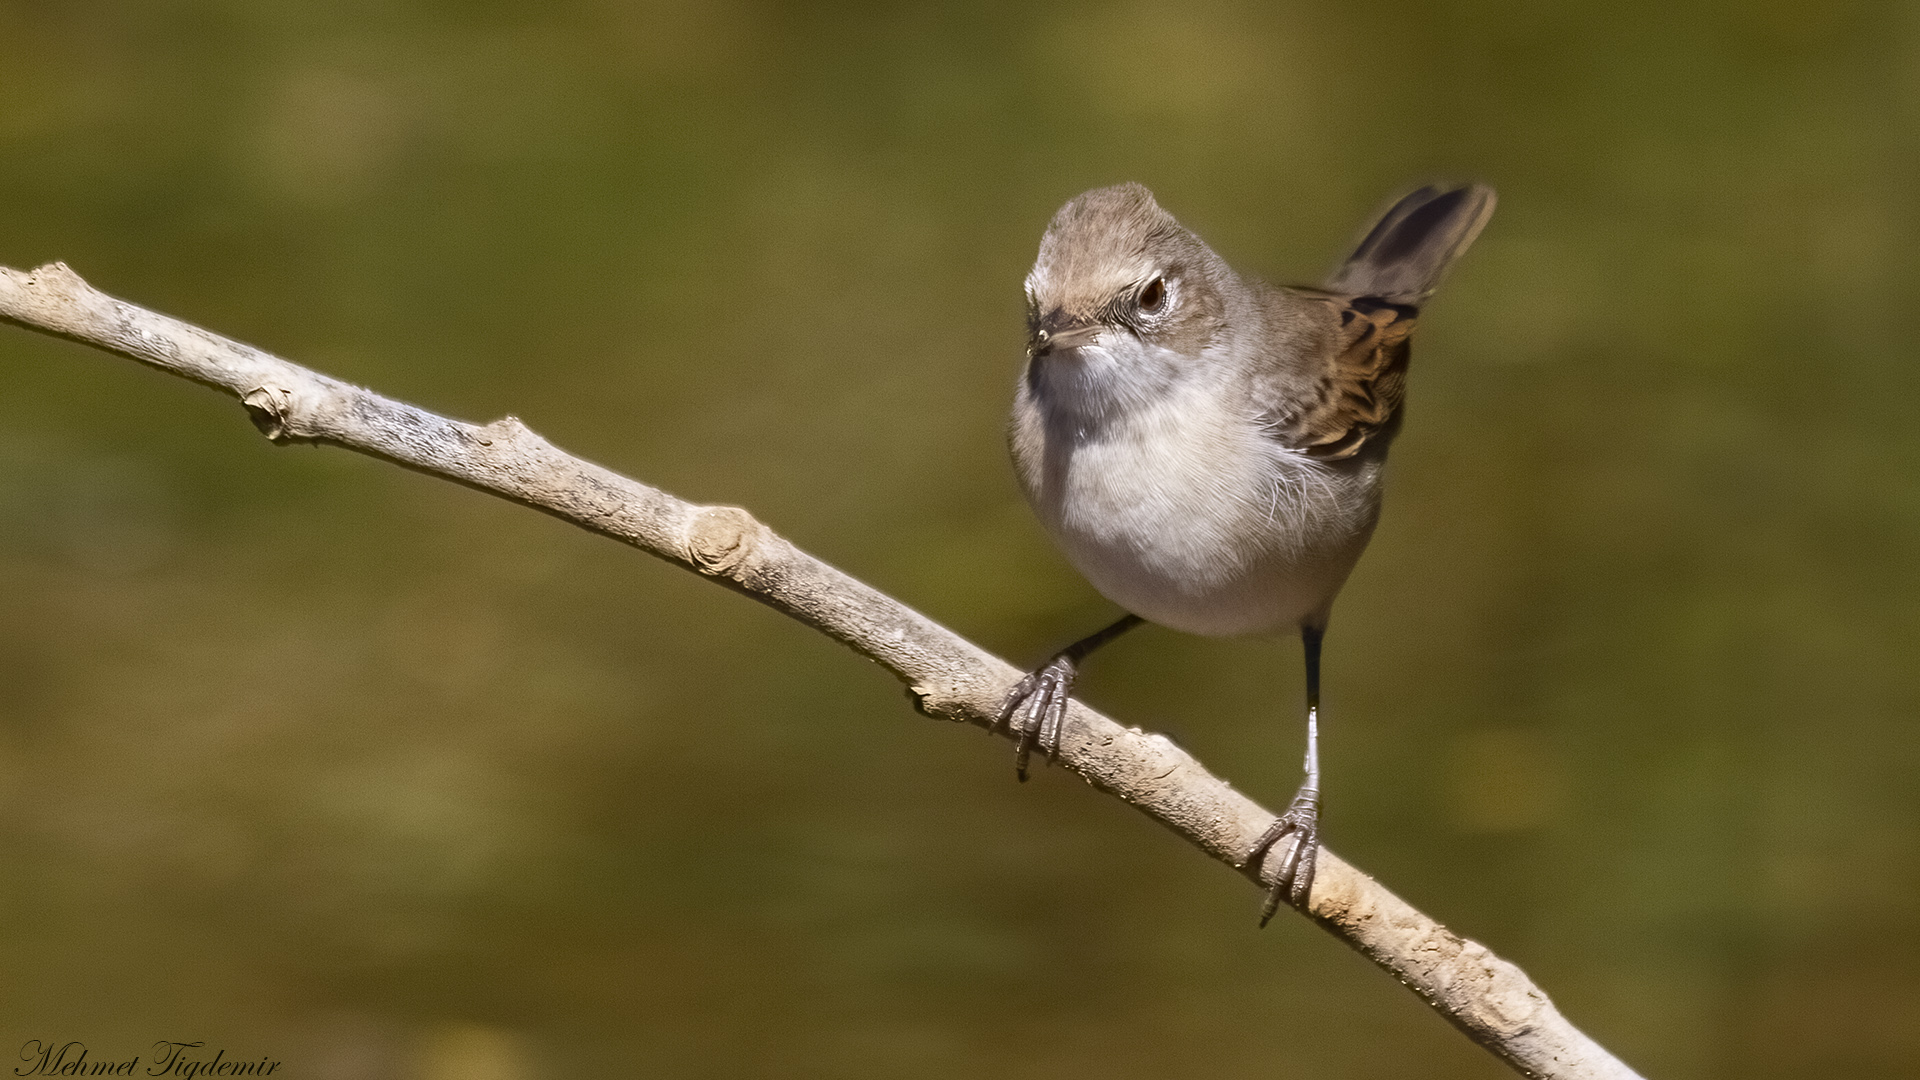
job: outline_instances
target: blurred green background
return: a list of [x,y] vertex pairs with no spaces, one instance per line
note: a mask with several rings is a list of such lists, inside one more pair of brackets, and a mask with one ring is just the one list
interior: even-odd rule
[[[1328,844],[1446,923],[1523,965],[1576,1023],[1651,1077],[1898,1076],[1920,1072],[1920,383],[1909,314],[1919,289],[1920,9],[1898,4],[1149,3],[797,9],[774,4],[114,2],[0,2],[0,264],[65,260],[103,289],[443,413],[483,421],[512,412],[563,447],[697,501],[741,503],[803,546],[1024,665],[1113,615],[1039,534],[1010,478],[1001,426],[1022,346],[1020,282],[1052,209],[1086,187],[1138,179],[1241,270],[1288,282],[1318,278],[1386,197],[1434,176],[1495,183],[1502,208],[1425,318],[1382,528],[1337,608],[1327,659]],[[1257,893],[1236,875],[1058,769],[1017,786],[1007,743],[916,716],[885,672],[745,599],[543,516],[339,450],[269,447],[230,400],[99,352],[4,328],[0,354],[0,1046],[82,1039],[98,1061],[192,1039],[311,1078],[1190,1076],[1497,1077],[1505,1071],[1366,962],[1299,918],[1256,932]],[[1126,722],[1171,733],[1235,784],[1279,806],[1296,783],[1300,678],[1292,641],[1216,641],[1144,629],[1089,664],[1084,696]]]

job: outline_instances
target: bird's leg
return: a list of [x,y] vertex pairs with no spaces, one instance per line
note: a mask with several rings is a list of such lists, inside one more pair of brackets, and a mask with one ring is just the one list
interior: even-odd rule
[[1016,769],[1019,779],[1025,782],[1030,752],[1036,741],[1044,757],[1051,761],[1058,752],[1062,726],[1080,661],[1098,648],[1144,621],[1140,616],[1128,614],[1107,627],[1072,644],[1025,677],[1008,692],[997,714],[994,726],[1009,725],[1017,734]]
[[1307,741],[1304,767],[1305,779],[1288,808],[1263,834],[1248,853],[1247,865],[1260,866],[1271,848],[1284,837],[1293,836],[1262,909],[1260,924],[1263,928],[1275,913],[1283,897],[1295,907],[1305,910],[1313,879],[1318,845],[1318,822],[1320,783],[1318,748],[1319,669],[1323,627],[1302,626],[1302,635],[1307,671]]

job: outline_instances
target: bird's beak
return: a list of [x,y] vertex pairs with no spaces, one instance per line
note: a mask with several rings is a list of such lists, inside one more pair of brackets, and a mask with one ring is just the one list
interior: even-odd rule
[[1073,348],[1091,342],[1099,333],[1102,327],[1096,323],[1074,325],[1056,314],[1046,320],[1033,331],[1030,340],[1030,355],[1036,357],[1045,356],[1057,350]]

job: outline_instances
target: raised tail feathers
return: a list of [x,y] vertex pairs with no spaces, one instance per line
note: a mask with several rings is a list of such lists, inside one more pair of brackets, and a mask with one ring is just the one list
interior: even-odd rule
[[1449,267],[1470,247],[1492,214],[1497,200],[1493,188],[1473,183],[1450,189],[1427,185],[1399,200],[1384,214],[1325,285],[1331,293],[1374,296],[1396,303],[1418,305],[1432,294]]

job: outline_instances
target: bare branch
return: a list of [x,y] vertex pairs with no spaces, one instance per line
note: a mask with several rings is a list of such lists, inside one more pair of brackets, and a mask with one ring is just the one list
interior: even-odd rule
[[[803,552],[737,507],[694,505],[560,451],[511,416],[482,427],[455,421],[344,383],[194,326],[102,294],[58,262],[25,273],[0,267],[0,319],[101,348],[232,394],[271,441],[329,442],[523,503],[708,576],[818,629],[886,668],[907,684],[920,709],[930,716],[989,727],[1003,694],[1022,673],[896,601]],[[1435,922],[1324,848],[1309,903],[1311,918],[1393,975],[1467,1035],[1528,1077],[1622,1079],[1637,1075],[1571,1025],[1519,968]],[[1274,816],[1218,778],[1166,738],[1122,726],[1075,701],[1061,741],[1060,762],[1258,883],[1264,871],[1240,861]]]

